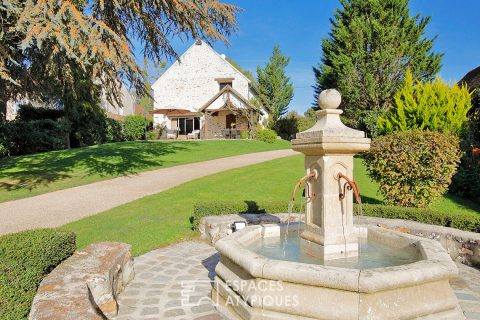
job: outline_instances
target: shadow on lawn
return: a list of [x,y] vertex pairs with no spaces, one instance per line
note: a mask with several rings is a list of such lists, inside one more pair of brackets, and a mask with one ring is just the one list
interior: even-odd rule
[[149,168],[164,166],[165,162],[158,158],[162,156],[189,149],[199,142],[126,142],[120,143],[107,144],[90,147],[44,153],[0,160],[0,171],[5,175],[0,183],[0,190],[13,190],[25,188],[31,190],[41,185],[47,185],[58,180],[67,179],[77,175],[90,176],[94,175],[107,176],[122,176],[134,174]]

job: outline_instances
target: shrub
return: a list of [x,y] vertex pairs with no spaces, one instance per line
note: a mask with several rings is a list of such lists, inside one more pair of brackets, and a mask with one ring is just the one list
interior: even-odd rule
[[159,132],[157,131],[148,131],[147,134],[147,139],[150,140],[158,140],[159,138]]
[[[203,202],[198,202],[194,204],[193,216],[191,218],[192,228],[196,230],[202,217],[211,216],[217,216],[231,214],[235,214],[250,213],[254,214],[269,213],[288,213],[288,201],[264,201],[260,202],[250,201],[205,201]],[[293,208],[293,212],[299,212],[300,208],[297,203]]]
[[273,143],[277,139],[277,135],[276,132],[270,129],[262,129],[257,132],[256,137],[257,140],[262,141],[268,143]]
[[125,117],[123,125],[124,125],[124,132],[125,138],[129,141],[133,141],[142,139],[144,136],[144,132],[145,120],[143,117],[136,115],[130,115],[126,117]]
[[240,134],[241,139],[248,139],[249,137],[249,132],[247,131],[241,131]]
[[37,289],[42,279],[58,265],[64,260],[73,254],[76,248],[75,239],[75,234],[68,232],[64,232],[51,229],[38,229],[40,230],[27,231],[14,234],[6,235],[0,237],[0,319],[10,319],[14,320],[27,318],[31,305]]
[[370,151],[364,155],[368,173],[372,179],[379,183],[381,192],[389,204],[410,207],[427,207],[435,200],[445,193],[457,168],[460,156],[458,144],[458,138],[435,132],[421,131],[396,132],[373,140]]
[[378,129],[383,134],[389,133],[395,131],[405,131],[416,129],[440,132],[449,135],[460,136],[465,128],[467,123],[467,114],[471,107],[471,95],[466,87],[460,87],[456,84],[451,87],[446,83],[437,78],[434,82],[428,83],[414,82],[411,72],[407,72],[405,76],[403,87],[398,91],[394,97],[393,109],[392,111],[378,117]]
[[63,119],[56,120],[46,119],[41,120],[23,121],[16,120],[7,123],[7,146],[10,155],[19,155],[64,149],[68,147],[68,136],[70,127],[67,121]]
[[105,137],[104,142],[109,143],[116,142],[120,142],[125,140],[123,132],[123,127],[121,122],[117,120],[109,118],[105,118]]
[[[411,208],[390,206],[371,204],[363,204],[362,209],[363,215],[366,216],[393,219],[399,219],[417,221],[417,222],[455,228],[466,231],[475,232],[480,232],[480,216],[477,217],[472,215],[460,214],[453,212],[445,213],[426,208]],[[354,212],[358,212],[356,209]]]

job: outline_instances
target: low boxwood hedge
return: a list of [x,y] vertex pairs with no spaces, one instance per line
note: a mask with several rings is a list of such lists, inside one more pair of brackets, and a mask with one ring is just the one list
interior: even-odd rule
[[[217,216],[231,214],[252,213],[254,214],[269,213],[273,214],[278,213],[284,213],[288,212],[288,202],[282,201],[262,201],[258,202],[252,201],[205,201],[203,202],[198,202],[194,204],[193,216],[190,219],[193,229],[197,230],[201,218],[208,216]],[[295,212],[299,212],[300,208],[298,204],[295,204],[292,211]]]
[[450,227],[466,231],[476,232],[480,233],[480,213],[477,217],[472,215],[462,214],[453,212],[449,213],[445,213],[437,211],[431,209],[389,206],[369,204],[364,204],[362,207],[363,215],[367,216],[384,218],[410,220],[422,223]]
[[11,320],[26,319],[30,310],[32,302],[38,287],[42,279],[60,263],[73,254],[76,248],[76,238],[74,233],[59,231],[52,229],[40,229],[5,235],[0,237],[0,319],[5,320]]
[[[480,233],[480,213],[478,217],[470,215],[460,214],[454,212],[450,213],[444,213],[430,209],[425,209],[401,207],[372,204],[363,204],[362,209],[364,216],[378,217],[382,218],[410,220],[430,224],[456,228],[462,230]],[[260,202],[258,203],[251,201],[244,202],[240,201],[231,201],[227,202],[217,201],[205,201],[194,204],[194,212],[191,221],[194,229],[198,229],[198,225],[201,218],[207,216],[214,216],[230,214],[253,213],[284,213],[288,211],[288,202],[284,201]],[[299,212],[299,205],[295,205],[292,212]],[[358,213],[358,208],[355,206],[354,212]]]

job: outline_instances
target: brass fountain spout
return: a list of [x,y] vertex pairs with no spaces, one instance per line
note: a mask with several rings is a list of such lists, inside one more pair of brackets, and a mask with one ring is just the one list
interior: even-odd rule
[[[300,179],[299,180],[295,186],[291,196],[291,201],[295,201],[295,196],[298,189],[302,183],[311,178],[316,179],[318,178],[318,172],[315,170],[313,171],[307,175],[306,175]],[[313,196],[309,195],[309,199],[310,198]]]
[[356,182],[353,180],[349,178],[342,173],[338,173],[337,177],[338,177],[340,183],[341,183],[341,179],[347,180],[343,186],[343,192],[340,192],[339,197],[342,201],[345,197],[347,188],[348,189],[353,191],[356,202],[359,204],[361,203],[361,200],[359,188]]

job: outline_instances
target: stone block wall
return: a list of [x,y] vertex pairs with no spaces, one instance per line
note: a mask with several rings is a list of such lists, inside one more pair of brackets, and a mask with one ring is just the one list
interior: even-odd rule
[[[219,111],[216,116],[206,115],[206,119],[203,123],[203,130],[204,134],[203,138],[209,139],[216,138],[223,138],[222,130],[226,129],[226,116],[233,112],[227,111]],[[240,115],[236,115],[236,124],[235,129],[242,130],[248,130],[248,122],[246,118]],[[205,121],[206,123],[206,133],[205,130]]]
[[30,311],[29,320],[99,320],[112,319],[118,313],[117,297],[134,277],[133,262],[131,255],[131,246],[123,243],[103,242],[93,244],[75,254],[62,263],[43,279],[38,289]]

